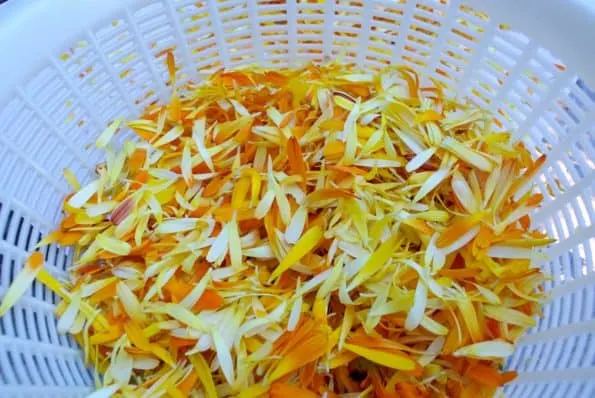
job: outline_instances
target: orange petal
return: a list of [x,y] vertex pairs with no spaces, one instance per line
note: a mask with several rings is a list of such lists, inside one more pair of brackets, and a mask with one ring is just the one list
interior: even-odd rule
[[39,268],[40,267],[44,264],[44,258],[42,253],[37,251],[30,255],[25,266],[30,268],[34,270]]
[[79,232],[62,232],[64,233],[60,233],[60,235],[58,239],[58,243],[63,246],[68,246],[73,245],[79,241],[84,234],[85,233]]
[[232,178],[231,174],[227,176],[222,178],[221,177],[212,179],[207,185],[202,195],[206,198],[215,196],[223,186],[224,185]]
[[197,311],[208,310],[216,310],[220,308],[224,305],[224,301],[223,297],[219,295],[215,290],[207,289],[203,294],[195,305],[194,304],[193,310]]
[[492,387],[498,387],[516,378],[516,372],[508,372],[500,373],[496,368],[486,365],[480,363],[473,366],[469,367],[465,375],[470,378],[479,383]]
[[464,268],[460,269],[444,269],[440,270],[438,274],[441,276],[447,277],[453,279],[464,279],[473,278],[479,275],[481,271],[476,268]]
[[304,160],[300,144],[296,138],[292,136],[287,142],[287,153],[289,164],[291,174],[298,175],[305,175],[307,168],[306,164]]
[[240,129],[233,139],[238,143],[241,144],[245,144],[249,140],[251,133],[252,129],[253,121],[251,121],[248,123]]
[[510,187],[507,195],[512,196],[521,188],[533,178],[537,173],[546,160],[546,156],[542,155],[526,169],[524,173],[515,180]]
[[447,247],[459,239],[463,235],[469,231],[478,224],[480,220],[480,216],[470,216],[465,218],[464,218],[457,221],[444,231],[440,235],[436,242],[436,246],[439,248]]
[[196,345],[197,341],[196,339],[187,339],[175,337],[171,337],[170,339],[170,343],[172,347],[179,348],[194,346]]
[[275,71],[266,71],[264,74],[264,81],[277,86],[281,86],[286,84],[289,78],[280,73]]
[[220,222],[228,222],[232,219],[234,211],[236,212],[238,222],[239,221],[243,221],[255,219],[254,209],[248,208],[243,207],[236,210],[233,209],[229,206],[222,206],[213,210],[213,215],[215,219]]
[[402,398],[416,398],[420,397],[420,396],[414,384],[409,383],[401,382],[403,383],[398,383],[395,385],[396,391],[401,395],[398,395]]
[[303,317],[300,321],[297,326],[295,331],[291,332],[287,332],[274,342],[274,350],[282,354],[293,349],[299,342],[307,336],[312,334],[317,324],[312,319],[308,317]]
[[135,127],[131,127],[134,132],[141,138],[146,141],[151,141],[155,135],[153,132],[145,130],[141,128]]
[[310,398],[318,398],[319,395],[311,391],[297,386],[284,383],[273,383],[269,392],[270,398],[287,398],[291,397]]
[[171,98],[170,103],[168,107],[168,117],[171,121],[178,122],[181,118],[181,100],[178,94],[174,91]]
[[69,229],[74,227],[77,226],[75,214],[71,214],[69,215],[60,222],[60,228],[63,230]]
[[419,80],[417,73],[411,68],[403,66],[399,68],[399,72],[401,72],[401,76],[405,79],[408,85],[409,91],[409,96],[413,98],[418,98]]
[[181,383],[176,386],[177,388],[183,396],[188,397],[194,386],[198,380],[198,375],[195,371],[191,371],[183,380]]
[[131,156],[129,157],[128,162],[128,167],[131,174],[134,174],[138,172],[144,164],[146,159],[146,150],[142,149],[135,149]]
[[176,66],[175,65],[175,59],[172,51],[168,51],[167,54],[167,58],[166,60],[170,78],[170,79],[173,85],[175,81]]
[[235,83],[239,85],[251,85],[254,83],[249,74],[241,71],[230,71],[228,72],[223,72],[221,75],[221,80],[224,85],[229,86],[233,86]]
[[328,166],[329,171],[330,170],[341,172],[353,175],[364,175],[368,174],[368,171],[362,169],[354,166],[345,166],[332,165]]
[[112,298],[116,295],[116,282],[114,279],[113,283],[106,286],[99,290],[89,297],[89,301],[94,304],[99,303]]
[[321,332],[316,332],[298,344],[290,351],[285,353],[274,369],[269,378],[269,380],[274,381],[298,369],[311,362],[316,360],[325,354],[326,350],[327,342],[325,335]]
[[138,182],[139,184],[143,184],[147,182],[149,176],[148,171],[144,170],[140,172],[139,172],[134,179],[134,181]]
[[343,189],[331,188],[324,188],[315,191],[307,196],[307,200],[310,202],[314,202],[323,200],[354,198],[358,197],[354,193]]

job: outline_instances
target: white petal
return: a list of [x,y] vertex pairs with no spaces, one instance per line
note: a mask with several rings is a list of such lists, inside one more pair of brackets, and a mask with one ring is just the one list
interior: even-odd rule
[[307,209],[302,206],[297,209],[290,222],[285,232],[285,239],[288,243],[293,244],[298,241],[302,234],[306,221],[308,213]]
[[152,357],[136,357],[138,358],[134,358],[133,364],[133,368],[135,369],[144,370],[150,370],[156,368],[161,362],[158,360]]
[[192,159],[190,146],[188,141],[184,147],[181,162],[181,170],[185,181],[189,185],[192,178]]
[[393,168],[402,166],[402,162],[398,160],[386,159],[361,159],[352,163],[355,165],[367,167],[388,168]]
[[226,223],[223,227],[219,234],[213,243],[207,254],[206,260],[212,263],[216,261],[223,256],[224,256],[228,249],[229,237],[228,226]]
[[440,184],[447,176],[449,172],[449,168],[443,168],[445,169],[440,169],[432,174],[422,185],[420,189],[416,195],[414,199],[415,202],[419,201]]
[[464,208],[470,213],[476,213],[479,209],[479,204],[476,199],[469,185],[462,175],[457,171],[453,175],[451,180],[451,184],[453,191]]
[[229,348],[218,332],[213,331],[212,336],[219,363],[222,371],[228,383],[233,385],[235,377],[234,372],[234,366],[232,357]]
[[177,125],[172,128],[164,135],[159,138],[153,145],[154,147],[158,147],[169,143],[175,140],[181,136],[183,134],[184,130],[183,126]]
[[423,367],[427,366],[430,363],[439,355],[445,342],[445,337],[437,337],[428,347],[423,355],[418,359],[418,363]]
[[270,190],[266,192],[266,193],[262,198],[257,207],[255,211],[255,216],[259,219],[263,218],[270,209],[272,205],[275,198],[275,193]]
[[533,250],[532,248],[527,248],[511,246],[503,245],[493,245],[488,250],[488,256],[497,258],[518,259],[530,259],[532,254]]
[[454,352],[453,355],[458,357],[462,356],[481,359],[488,358],[502,358],[510,356],[514,351],[514,346],[506,341],[500,340],[495,340],[491,341],[487,341],[478,343],[463,347]]
[[96,141],[96,144],[97,148],[102,148],[106,146],[112,138],[122,121],[122,119],[117,119],[109,125],[101,134]]
[[73,295],[72,300],[60,318],[57,324],[57,329],[59,333],[64,334],[71,328],[79,311],[80,307],[81,300],[81,296],[80,292]]
[[196,227],[198,220],[195,218],[184,218],[178,219],[166,220],[160,223],[155,230],[156,233],[163,234],[170,234],[180,232],[190,231]]
[[139,322],[144,322],[146,318],[145,314],[142,312],[140,303],[136,296],[124,282],[119,282],[116,287],[117,295],[126,313],[133,319]]
[[86,214],[90,217],[96,217],[107,213],[114,209],[119,203],[115,201],[105,201],[98,204],[89,205],[86,209]]
[[71,207],[76,208],[80,208],[98,191],[99,185],[99,180],[95,180],[81,189],[69,199],[68,203]]
[[418,154],[407,163],[406,167],[406,171],[410,173],[416,170],[423,165],[433,156],[436,151],[436,148],[428,148]]
[[405,329],[412,330],[416,328],[420,323],[423,319],[427,301],[427,286],[422,280],[418,280],[418,283],[415,291],[414,298],[414,303],[407,316],[405,324]]
[[247,257],[257,258],[264,259],[270,259],[275,258],[275,256],[269,244],[261,246],[245,249],[243,250],[243,254]]
[[288,331],[294,331],[296,327],[298,322],[299,322],[302,310],[302,303],[303,305],[302,296],[298,295],[292,306],[292,307],[288,321],[287,328]]
[[120,389],[120,385],[113,385],[99,389],[87,396],[87,398],[110,398]]
[[195,120],[193,127],[193,138],[197,146],[199,153],[211,171],[215,171],[213,162],[204,142],[205,134],[206,122],[204,118],[203,119]]
[[127,352],[123,347],[118,352],[115,359],[113,364],[109,367],[110,375],[121,385],[127,385],[132,375],[133,363],[133,359]]

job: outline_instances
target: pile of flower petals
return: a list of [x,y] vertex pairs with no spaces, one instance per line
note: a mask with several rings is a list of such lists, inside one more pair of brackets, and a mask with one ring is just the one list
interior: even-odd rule
[[[553,241],[531,228],[529,215],[543,199],[529,185],[545,158],[533,160],[529,152],[506,132],[498,132],[498,123],[487,111],[446,98],[439,83],[424,88],[413,69],[393,66],[376,74],[333,63],[294,70],[247,69],[217,72],[201,84],[186,84],[174,89],[170,104],[150,106],[138,120],[113,122],[98,138],[96,145],[106,150],[106,162],[97,167],[97,178],[83,187],[68,170],[65,175],[75,191],[64,200],[65,217],[58,228],[39,244],[75,245],[77,256],[68,281],[59,281],[43,268],[40,254],[33,254],[0,305],[0,315],[6,312],[36,277],[64,299],[58,307],[58,330],[73,334],[84,349],[85,359],[104,375],[96,396],[123,396],[358,397],[492,396],[498,387],[515,378],[515,372],[502,372],[499,367],[527,328],[534,326],[542,298],[538,248]],[[126,126],[139,138],[114,149],[111,138]],[[175,60],[168,54],[168,67],[175,87]]]

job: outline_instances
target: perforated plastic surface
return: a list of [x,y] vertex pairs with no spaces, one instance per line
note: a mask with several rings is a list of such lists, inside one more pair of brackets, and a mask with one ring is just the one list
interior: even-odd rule
[[[535,154],[548,153],[548,161],[535,181],[546,202],[534,216],[534,223],[559,241],[547,250],[550,260],[542,266],[553,278],[545,285],[552,298],[544,307],[544,317],[522,342],[507,364],[520,372],[519,378],[504,390],[510,397],[595,397],[595,212],[593,194],[595,159],[595,95],[573,70],[540,45],[540,38],[523,36],[523,26],[507,27],[506,22],[474,11],[461,0],[370,0],[348,1],[173,0],[105,1],[95,8],[59,0],[45,17],[84,27],[68,34],[66,43],[56,40],[48,56],[40,56],[37,63],[23,64],[9,74],[20,78],[0,83],[0,296],[5,292],[33,245],[59,221],[61,201],[67,190],[61,170],[68,166],[85,182],[102,155],[88,146],[106,123],[117,117],[136,116],[145,105],[168,96],[168,79],[163,60],[166,51],[173,48],[184,79],[199,80],[203,74],[219,68],[256,63],[284,67],[341,55],[366,67],[380,68],[391,63],[404,63],[446,84],[450,94],[475,102],[498,113],[504,130],[513,131]],[[80,397],[92,390],[93,374],[85,368],[79,349],[70,338],[58,335],[52,307],[57,297],[37,284],[0,322],[0,397]],[[50,272],[61,275],[73,258],[69,249],[50,247],[44,250]],[[41,32],[38,40],[52,42],[53,31]],[[35,56],[20,48],[19,58],[33,60]],[[118,134],[118,140],[133,138],[127,134]],[[0,40],[7,40],[0,26]]]

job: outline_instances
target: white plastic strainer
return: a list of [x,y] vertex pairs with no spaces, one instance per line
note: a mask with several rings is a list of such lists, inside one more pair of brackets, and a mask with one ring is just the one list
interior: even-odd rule
[[[284,68],[341,54],[363,66],[377,69],[389,63],[404,63],[447,84],[452,95],[468,99],[499,114],[503,129],[513,131],[535,153],[548,153],[548,161],[535,181],[545,199],[543,208],[534,215],[534,223],[559,241],[547,250],[550,260],[542,266],[553,278],[545,285],[552,298],[544,307],[544,317],[522,341],[507,365],[519,372],[519,378],[504,390],[510,397],[595,397],[595,202],[593,198],[595,159],[595,94],[587,86],[595,87],[595,2],[591,0],[472,0],[382,0],[290,1],[252,0],[12,0],[0,8],[0,296],[4,293],[38,239],[53,228],[61,217],[61,200],[68,191],[61,170],[69,166],[82,181],[88,180],[102,154],[88,147],[107,123],[117,117],[135,117],[148,103],[169,98],[168,78],[163,59],[166,49],[174,48],[183,79],[199,79],[207,71],[255,62]],[[70,338],[58,335],[53,310],[57,298],[38,283],[0,322],[0,397],[80,397],[92,390],[93,374],[85,367],[78,347]],[[71,261],[72,251],[52,246],[45,250],[49,271],[61,275]],[[133,136],[119,133],[120,141]]]

